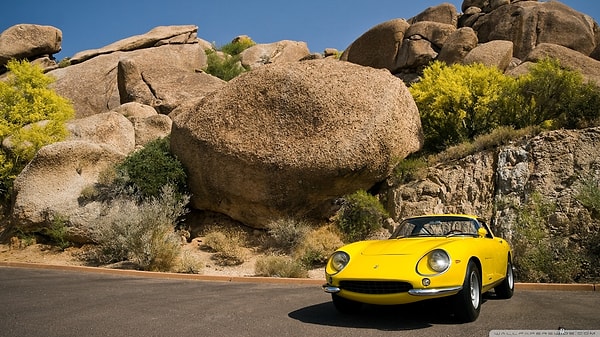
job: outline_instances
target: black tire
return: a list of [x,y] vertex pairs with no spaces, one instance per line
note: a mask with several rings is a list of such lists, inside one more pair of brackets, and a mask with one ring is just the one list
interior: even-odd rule
[[362,303],[347,299],[340,296],[336,294],[332,294],[332,301],[336,309],[340,312],[346,314],[354,314],[360,312],[362,307]]
[[482,301],[481,280],[481,274],[476,263],[472,261],[469,261],[463,285],[463,289],[453,297],[455,316],[460,322],[473,322],[478,318],[480,311]]
[[507,263],[507,267],[506,276],[503,281],[499,285],[494,288],[495,293],[497,298],[502,299],[509,299],[513,296],[514,290],[514,273],[512,264],[510,258],[509,258]]

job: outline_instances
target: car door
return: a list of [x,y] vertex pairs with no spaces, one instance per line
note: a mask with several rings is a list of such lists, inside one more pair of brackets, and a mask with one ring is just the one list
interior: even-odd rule
[[507,265],[509,246],[505,239],[499,237],[495,237],[485,222],[480,222],[481,226],[486,229],[488,234],[483,238],[485,247],[484,249],[486,256],[486,263],[488,270],[485,271],[485,277],[490,283],[495,282],[505,277]]

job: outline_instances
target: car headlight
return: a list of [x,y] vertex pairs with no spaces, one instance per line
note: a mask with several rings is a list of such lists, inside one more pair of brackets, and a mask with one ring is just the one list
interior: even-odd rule
[[440,249],[436,249],[431,252],[427,255],[427,261],[430,268],[434,271],[440,273],[445,271],[449,268],[450,264],[450,257],[445,251]]
[[334,253],[331,257],[330,261],[332,269],[335,270],[336,273],[339,272],[346,267],[350,259],[350,257],[347,253],[340,251]]

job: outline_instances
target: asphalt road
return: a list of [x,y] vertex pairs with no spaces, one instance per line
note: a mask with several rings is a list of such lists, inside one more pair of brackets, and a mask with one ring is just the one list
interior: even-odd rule
[[255,336],[345,336],[489,336],[491,330],[557,330],[561,327],[569,331],[600,330],[600,292],[544,291],[517,291],[511,300],[486,299],[477,322],[458,325],[444,309],[444,302],[394,307],[366,307],[359,316],[345,316],[336,312],[328,295],[315,285],[275,284],[179,280],[65,271],[0,267],[0,337],[104,336],[208,336],[212,337]]

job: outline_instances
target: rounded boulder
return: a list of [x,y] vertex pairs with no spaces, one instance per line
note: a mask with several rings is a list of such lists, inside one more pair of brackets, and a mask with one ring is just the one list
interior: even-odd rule
[[386,70],[379,70],[346,62],[327,60],[308,61],[267,65],[239,76],[198,102],[180,107],[174,114],[170,148],[188,170],[193,208],[222,213],[253,227],[264,228],[270,220],[289,216],[316,219],[330,216],[335,209],[334,202],[337,198],[360,189],[367,189],[388,176],[397,161],[422,147],[422,131],[417,107],[404,83]]

